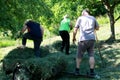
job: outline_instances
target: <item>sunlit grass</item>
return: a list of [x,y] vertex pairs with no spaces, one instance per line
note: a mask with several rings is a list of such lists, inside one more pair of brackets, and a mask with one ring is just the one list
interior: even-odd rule
[[[111,33],[110,23],[108,18],[106,17],[101,17],[97,18],[97,20],[99,24],[100,28],[99,31],[95,31],[97,32],[97,36],[99,40],[106,40],[110,37]],[[120,30],[119,32],[120,29],[120,25],[119,27],[120,23],[120,20],[118,20],[115,24],[115,33],[116,39],[120,39]]]
[[14,46],[15,45],[15,41],[11,40],[3,39],[5,40],[0,40],[0,47],[1,47]]

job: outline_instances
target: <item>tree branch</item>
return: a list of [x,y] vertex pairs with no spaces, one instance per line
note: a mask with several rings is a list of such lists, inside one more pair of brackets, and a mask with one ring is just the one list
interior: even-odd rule
[[101,1],[104,5],[106,10],[109,12],[110,10],[110,5],[108,0],[101,0]]
[[115,19],[115,22],[120,19],[120,16],[117,16],[119,17]]
[[113,8],[119,4],[120,4],[120,1],[119,0],[117,1],[118,0],[114,1],[114,2],[112,6]]

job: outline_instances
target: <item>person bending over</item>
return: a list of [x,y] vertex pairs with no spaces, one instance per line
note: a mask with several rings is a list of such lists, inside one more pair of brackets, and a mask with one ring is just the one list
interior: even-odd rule
[[[38,23],[30,19],[28,19],[28,21],[27,19],[23,25],[23,29],[22,27],[21,34],[22,32],[23,34],[24,32],[22,40],[22,46],[18,47],[21,48],[25,48],[26,47],[26,43],[27,39],[33,40],[34,44],[34,49],[35,55],[36,57],[40,57],[41,56],[39,48],[40,48],[40,45],[43,39],[43,31],[44,33],[42,26]],[[27,30],[28,30],[27,33],[24,33],[26,31]]]

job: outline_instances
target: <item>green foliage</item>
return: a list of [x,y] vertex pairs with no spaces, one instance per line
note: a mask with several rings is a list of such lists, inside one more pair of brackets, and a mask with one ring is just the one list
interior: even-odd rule
[[[20,30],[21,30],[23,24],[25,20],[29,18],[33,19],[41,24],[45,30],[45,32],[44,36],[47,37],[52,34],[57,34],[58,36],[58,32],[59,24],[65,14],[68,14],[74,26],[76,18],[81,15],[81,11],[86,8],[89,8],[91,12],[92,15],[97,16],[103,15],[106,14],[106,10],[104,6],[100,0],[66,0],[21,0],[1,0],[0,3],[1,8],[0,11],[1,12],[0,15],[1,20],[0,21],[0,31],[5,32],[3,31],[8,31],[10,30],[12,34],[12,36],[15,36],[15,33]],[[117,13],[118,14],[117,16],[115,15],[117,17],[119,16],[119,6],[116,6],[115,13]],[[113,3],[117,3],[113,0],[108,0],[109,3],[110,1],[111,6]],[[118,0],[117,2],[119,2]]]
[[101,27],[102,26],[105,24],[108,24],[109,22],[109,20],[107,16],[106,15],[103,17],[101,16],[97,17],[97,20]]
[[50,10],[43,1],[39,0],[31,0],[33,1],[29,0],[24,0],[20,1],[22,0],[19,0],[15,1],[17,0],[12,0],[8,1],[4,0],[5,1],[0,1],[0,5],[1,7],[0,12],[3,12],[1,13],[0,14],[0,19],[1,17],[0,24],[0,29],[9,30],[11,31],[13,35],[19,30],[21,29],[24,21],[29,18],[34,19],[38,21],[39,16],[44,16],[48,17],[52,15],[50,14],[52,14]]
[[119,15],[120,17],[120,5],[119,3],[118,7],[115,8],[115,13],[114,14],[116,19]]

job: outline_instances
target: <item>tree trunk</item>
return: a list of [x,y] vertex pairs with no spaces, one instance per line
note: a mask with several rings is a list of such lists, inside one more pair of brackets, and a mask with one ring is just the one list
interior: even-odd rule
[[[106,41],[112,41],[112,42],[116,40],[115,37],[115,30],[114,25],[115,23],[114,14],[115,4],[116,6],[119,2],[119,0],[117,4],[117,2],[115,2],[111,5],[109,1],[110,0],[101,0],[101,1],[104,5],[107,11],[109,17],[110,23],[111,33],[110,38]],[[119,20],[119,17],[118,18]]]
[[114,23],[115,25],[114,18],[114,17],[112,13],[110,13],[109,18],[110,18],[110,22],[111,34],[109,40],[112,41],[116,40],[115,37],[115,30]]

